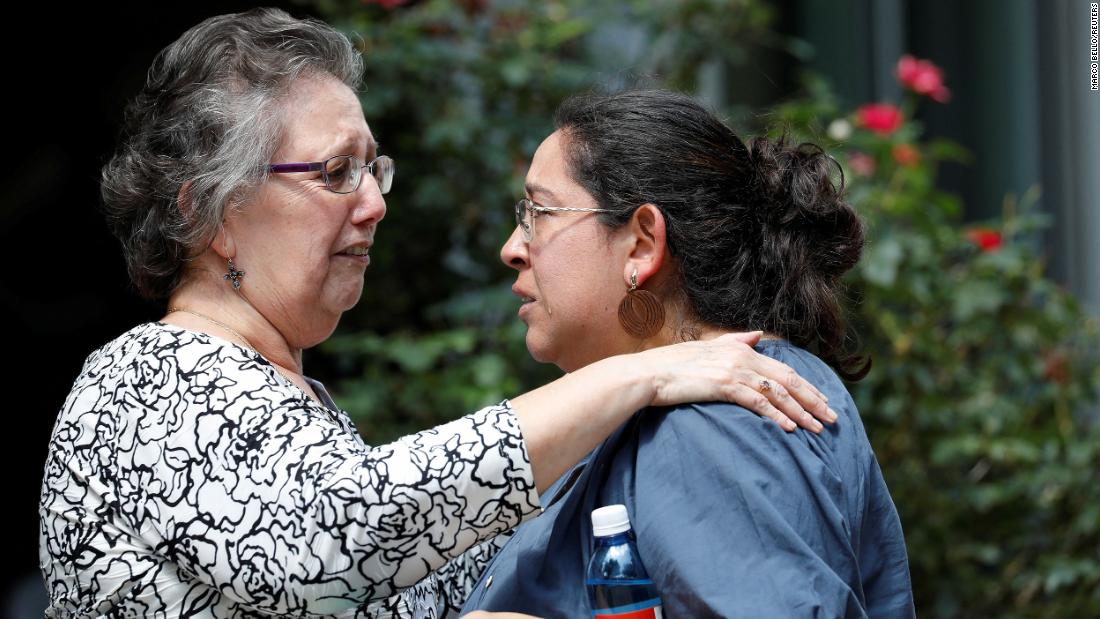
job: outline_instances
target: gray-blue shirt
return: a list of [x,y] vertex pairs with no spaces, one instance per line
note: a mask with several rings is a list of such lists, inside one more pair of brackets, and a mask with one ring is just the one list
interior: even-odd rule
[[644,564],[660,592],[667,617],[914,617],[906,549],[899,519],[852,399],[834,372],[815,356],[785,341],[765,340],[756,349],[787,364],[825,393],[840,420],[819,435],[804,431],[785,433],[773,422],[729,403],[706,403],[642,410],[543,495],[544,514],[520,527],[484,572],[463,610],[517,611],[545,617],[592,617],[584,585],[585,569],[592,547],[591,510],[618,502],[627,506]]

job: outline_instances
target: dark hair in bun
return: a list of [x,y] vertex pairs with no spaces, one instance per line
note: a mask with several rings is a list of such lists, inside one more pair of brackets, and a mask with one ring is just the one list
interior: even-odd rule
[[[677,263],[680,288],[695,321],[729,330],[765,330],[814,352],[847,379],[859,379],[867,373],[869,362],[846,351],[846,332],[838,296],[841,277],[858,262],[864,243],[864,226],[852,207],[843,200],[843,176],[837,163],[819,147],[809,144],[793,146],[783,139],[754,138],[746,145],[737,135],[690,97],[661,90],[638,90],[609,95],[585,94],[564,101],[556,115],[556,124],[566,137],[571,176],[611,213],[600,214],[601,222],[614,229],[626,224],[639,205],[652,202],[664,214],[669,251]],[[840,172],[839,187],[831,178]]]

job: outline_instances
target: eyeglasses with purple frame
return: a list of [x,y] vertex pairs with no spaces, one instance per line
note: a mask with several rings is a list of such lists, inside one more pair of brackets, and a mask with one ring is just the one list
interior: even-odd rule
[[366,164],[353,155],[337,155],[320,162],[312,162],[269,164],[266,170],[271,173],[288,173],[320,171],[327,188],[335,193],[344,194],[355,192],[359,187],[363,177],[362,171],[365,167],[377,183],[381,194],[387,194],[391,188],[395,171],[395,163],[393,159],[384,155],[379,156]]

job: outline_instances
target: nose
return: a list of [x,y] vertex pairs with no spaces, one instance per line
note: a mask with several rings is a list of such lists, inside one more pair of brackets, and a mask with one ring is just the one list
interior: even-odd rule
[[528,243],[524,240],[522,231],[518,225],[517,225],[501,249],[500,256],[502,262],[508,266],[517,270],[522,270],[530,267],[530,260]]
[[387,210],[385,200],[376,181],[370,175],[365,175],[356,191],[351,194],[355,199],[352,215],[352,223],[357,224],[371,223],[376,224],[384,218]]

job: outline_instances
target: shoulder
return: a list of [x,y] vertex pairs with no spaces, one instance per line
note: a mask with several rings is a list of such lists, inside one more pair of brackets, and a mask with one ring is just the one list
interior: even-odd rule
[[830,405],[837,404],[855,414],[855,407],[847,390],[842,381],[833,369],[816,355],[785,340],[763,340],[755,348],[759,353],[782,362],[789,366],[805,380],[819,389],[829,399]]
[[218,340],[202,333],[190,331],[161,323],[145,323],[131,329],[93,352],[86,360],[81,374],[95,374],[109,368],[117,368],[128,365],[147,364],[159,359],[171,359],[172,366],[190,370],[217,362],[225,363],[254,361],[259,358],[255,353],[231,343]]
[[221,415],[233,417],[261,410],[268,415],[277,408],[312,411],[326,418],[331,416],[329,412],[280,375],[270,363],[253,351],[199,332],[194,332],[159,323],[146,323],[133,328],[91,354],[74,384],[62,413],[62,418],[82,415],[92,411],[109,414],[146,415],[152,410],[158,418],[175,416],[180,409],[217,411]]
[[756,347],[757,351],[784,363],[827,396],[830,406],[838,413],[839,421],[818,435],[800,429],[792,433],[783,432],[776,423],[736,404],[725,402],[698,402],[666,407],[644,409],[636,417],[637,430],[648,439],[643,446],[666,448],[679,442],[710,443],[720,441],[752,450],[763,449],[773,452],[776,443],[807,446],[836,450],[869,450],[863,425],[854,402],[834,370],[812,353],[783,340],[765,340]]
[[265,389],[280,386],[274,368],[255,352],[199,332],[190,331],[159,323],[147,323],[130,330],[98,351],[98,368],[108,371],[117,386],[133,389],[148,397],[164,396],[173,391],[185,391],[192,395],[228,390],[249,389],[263,393]]
[[[673,500],[682,493],[722,496],[726,502],[769,502],[797,512],[809,497],[826,497],[845,512],[858,510],[864,498],[869,469],[873,466],[874,456],[853,401],[832,369],[808,352],[785,342],[768,342],[757,349],[787,364],[825,393],[840,419],[817,434],[801,429],[787,433],[774,422],[738,405],[724,402],[699,402],[670,407],[645,409],[636,415],[613,442],[605,443],[602,453],[610,477],[628,482],[644,500]],[[687,490],[674,488],[684,476],[698,480]]]

